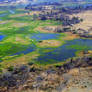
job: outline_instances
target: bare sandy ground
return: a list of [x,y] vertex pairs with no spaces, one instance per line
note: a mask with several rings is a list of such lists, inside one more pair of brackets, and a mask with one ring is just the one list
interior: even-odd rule
[[18,22],[14,23],[13,22],[12,26],[17,27],[21,27],[28,26],[28,23],[16,23]]
[[85,11],[77,14],[69,15],[71,17],[76,16],[74,17],[79,17],[83,19],[83,22],[80,23],[73,26],[75,29],[79,29],[80,28],[86,30],[90,30],[88,29],[92,28],[92,10],[87,10],[89,11]]
[[[47,26],[48,29],[44,29],[46,28],[39,26],[41,27],[39,27],[34,30],[46,33],[55,33],[55,31],[54,30],[58,27],[56,26]],[[49,29],[51,30],[48,30]]]
[[92,80],[91,75],[92,77],[91,71],[92,67],[87,67],[89,68],[81,68],[80,71],[80,73],[78,69],[74,69],[69,72],[70,76],[71,74],[72,76],[69,81],[68,80],[67,87],[61,92],[92,92]]
[[[24,91],[17,91],[20,92],[92,92],[92,75],[91,70],[92,72],[92,67],[89,67],[85,68],[79,68],[81,69],[75,68],[71,70],[67,73],[63,74],[62,76],[58,76],[55,74],[52,75],[50,74],[47,79],[54,79],[52,80],[57,79],[56,82],[57,84],[57,81],[64,81],[63,84],[61,84],[55,91],[54,89],[49,91],[48,89],[44,90],[40,90],[39,88],[37,89],[32,89],[34,90],[29,89]],[[51,84],[49,83],[52,81],[49,81],[47,86]],[[45,83],[44,81],[43,85]],[[53,85],[55,85],[54,83]],[[65,78],[62,78],[63,77]]]
[[[61,45],[61,42],[56,40],[44,40],[40,43],[38,43],[38,46],[43,47],[54,47],[52,46],[57,47]],[[63,45],[63,42],[62,43]]]

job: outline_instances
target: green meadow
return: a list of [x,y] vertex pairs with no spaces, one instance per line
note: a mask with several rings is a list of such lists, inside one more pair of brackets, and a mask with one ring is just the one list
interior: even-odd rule
[[[52,58],[53,57],[57,56],[57,58],[61,57],[60,54],[61,54],[63,58],[65,55],[67,56],[69,55],[66,51],[64,54],[60,51],[62,51],[62,46],[67,43],[70,38],[69,39],[68,34],[62,33],[58,33],[59,36],[56,38],[54,37],[51,39],[40,41],[35,40],[30,38],[30,35],[34,34],[38,34],[43,33],[45,36],[44,30],[43,32],[38,29],[38,27],[58,26],[58,25],[62,26],[62,22],[59,21],[49,20],[44,21],[40,20],[34,20],[32,15],[28,15],[27,13],[28,11],[21,9],[17,9],[12,11],[14,12],[13,14],[9,12],[9,10],[0,11],[0,15],[3,15],[0,18],[0,35],[4,35],[4,37],[0,42],[0,61],[1,61],[0,65],[1,69],[6,68],[13,65],[22,64],[28,64],[29,62],[33,62],[37,65],[41,65],[41,63],[39,59],[38,58],[39,62],[37,60],[38,56],[40,59],[40,56],[45,57],[43,56],[47,55],[47,58],[49,58],[49,54],[50,52],[52,57],[47,61],[49,62],[45,62],[45,58],[42,59],[44,59],[42,63],[42,65],[46,65],[58,63],[60,64],[64,63],[61,61],[66,61],[61,59],[59,60],[53,60]],[[86,49],[87,51],[89,47],[87,46],[82,47],[81,45],[74,44],[76,45],[71,45],[67,47],[69,48],[78,50],[74,53],[80,53],[78,52]],[[51,36],[56,35],[56,33],[52,33]],[[65,51],[67,50],[65,49],[64,49]],[[68,60],[69,57],[67,57]],[[32,12],[31,10],[30,13]],[[49,32],[48,34],[50,34]],[[76,39],[75,37],[74,39]],[[71,56],[73,56],[72,54]],[[67,53],[67,55],[66,54]]]
[[[19,9],[15,9],[17,10],[14,10],[14,14],[11,14],[9,11],[9,10],[0,11],[0,14],[4,16],[0,17],[1,21],[0,22],[0,35],[4,35],[6,37],[2,38],[4,39],[0,41],[0,54],[1,66],[3,61],[3,65],[4,64],[9,61],[12,62],[13,62],[13,59],[16,59],[16,56],[19,58],[20,56],[24,56],[24,54],[19,55],[13,55],[18,52],[25,51],[29,46],[33,44],[36,45],[38,49],[41,48],[38,46],[37,45],[37,41],[33,40],[28,37],[29,34],[35,33],[39,33],[39,30],[37,30],[37,27],[41,26],[45,27],[43,26],[49,26],[47,25],[51,26],[63,24],[57,21],[51,20],[42,21],[40,20],[33,20],[33,16],[31,15],[25,15],[25,14],[27,11]],[[37,52],[38,50],[36,51],[34,51],[33,55],[37,53],[38,54],[38,52]],[[29,54],[31,54],[30,52]]]

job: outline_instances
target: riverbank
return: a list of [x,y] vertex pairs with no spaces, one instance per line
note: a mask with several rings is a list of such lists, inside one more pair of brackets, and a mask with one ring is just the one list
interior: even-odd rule
[[[82,92],[91,92],[92,88],[92,77],[91,79],[92,73],[91,74],[92,64],[92,57],[90,56],[84,56],[80,57],[72,58],[67,61],[63,65],[61,64],[56,64],[52,66],[53,65],[48,66],[47,68],[45,67],[38,67],[33,64],[34,63],[29,63],[29,65],[24,64],[24,65],[10,66],[12,67],[7,68],[7,72],[3,72],[5,73],[0,77],[0,91],[3,92],[12,92],[12,89],[15,92],[35,92],[36,90],[40,92],[47,92],[51,91],[56,92],[60,91],[65,92],[77,91]],[[7,81],[6,80],[7,77]],[[5,83],[7,82],[7,84]]]
[[[33,62],[38,65],[48,65],[57,63],[61,62],[62,63],[66,61],[66,59],[77,56],[76,55],[77,52],[77,55],[80,51],[87,50],[91,50],[91,46],[89,44],[91,41],[91,39],[85,40],[87,41],[86,43],[88,44],[85,44],[84,39],[80,37],[80,36],[69,31],[69,32],[57,32],[58,28],[63,28],[62,26],[62,22],[53,20],[44,20],[46,21],[38,20],[33,20],[33,16],[30,15],[26,16],[25,13],[27,11],[23,10],[17,10],[19,9],[15,10],[15,14],[9,14],[8,17],[7,15],[3,21],[9,20],[7,24],[3,25],[0,25],[1,28],[0,29],[1,35],[5,35],[5,36],[0,42],[2,49],[1,47],[1,52],[0,57],[1,57],[0,61],[2,61],[1,64],[1,69],[6,68],[10,66],[14,65],[14,63],[19,64],[26,64],[29,62]],[[10,17],[18,14],[19,11],[19,14],[24,14],[24,16],[18,17]],[[67,53],[71,52],[70,53],[70,54]],[[79,41],[80,43],[77,42]],[[83,48],[81,47],[84,46]],[[67,29],[69,30],[69,28]],[[45,32],[44,30],[45,28]]]

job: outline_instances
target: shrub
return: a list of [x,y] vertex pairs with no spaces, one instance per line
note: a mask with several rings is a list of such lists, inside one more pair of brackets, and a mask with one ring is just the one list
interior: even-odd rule
[[4,72],[3,71],[0,67],[0,73]]
[[13,71],[14,70],[14,66],[10,66],[9,68],[8,66],[8,71]]
[[27,65],[31,65],[35,64],[31,61],[27,63],[29,64]]

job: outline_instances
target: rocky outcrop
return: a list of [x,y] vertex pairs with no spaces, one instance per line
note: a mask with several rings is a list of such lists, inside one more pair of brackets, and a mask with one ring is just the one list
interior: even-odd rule
[[6,92],[12,89],[18,89],[19,87],[20,86],[24,84],[27,80],[29,76],[29,71],[30,71],[28,67],[23,65],[23,66],[18,67],[14,68],[15,69],[10,72],[9,71],[1,75],[0,76],[0,92]]

